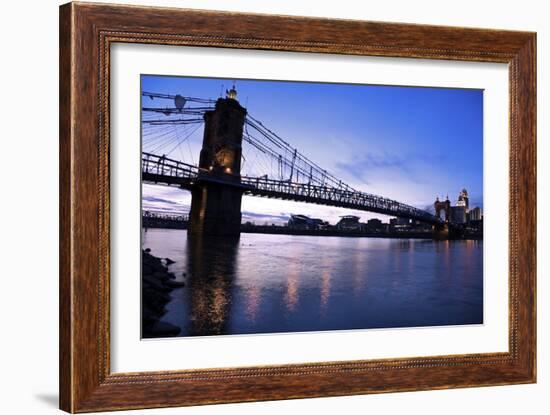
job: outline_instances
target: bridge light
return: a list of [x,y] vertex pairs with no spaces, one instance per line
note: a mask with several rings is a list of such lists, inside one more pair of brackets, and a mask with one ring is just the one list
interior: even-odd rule
[[235,86],[235,84],[233,84],[233,86],[230,90],[226,90],[226,97],[230,99],[237,100],[237,92]]

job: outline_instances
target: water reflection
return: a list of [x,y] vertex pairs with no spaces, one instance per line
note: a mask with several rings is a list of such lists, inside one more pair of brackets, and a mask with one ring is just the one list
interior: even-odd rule
[[236,275],[236,268],[239,242],[239,238],[220,238],[195,236],[187,240],[187,265],[188,275],[186,292],[189,304],[189,324],[187,331],[189,335],[206,335],[221,334],[227,332],[230,315],[232,285]]
[[331,272],[332,266],[331,262],[329,258],[323,258],[321,281],[320,286],[320,313],[323,318],[326,314],[328,303],[330,297],[331,283]]
[[246,304],[246,317],[251,323],[255,322],[258,316],[260,309],[262,301],[262,288],[258,286],[250,288],[246,294],[247,299]]
[[144,247],[151,248],[153,254],[160,257],[169,257],[176,261],[169,269],[179,276],[185,273],[186,286],[170,293],[172,298],[162,319],[181,328],[181,336],[334,330],[468,324],[483,323],[483,241],[448,241],[323,237],[280,235],[242,234],[240,239],[187,238],[186,231],[151,229],[144,236]]
[[289,265],[286,284],[286,288],[284,297],[284,301],[286,306],[286,311],[291,314],[295,309],[296,305],[298,301],[298,274],[299,274],[297,261],[292,261]]

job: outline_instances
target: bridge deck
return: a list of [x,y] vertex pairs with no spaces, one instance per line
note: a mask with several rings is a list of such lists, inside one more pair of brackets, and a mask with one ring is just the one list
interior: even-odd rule
[[241,187],[245,195],[256,196],[339,207],[371,212],[411,219],[433,224],[440,222],[437,217],[421,209],[379,196],[363,192],[349,190],[345,188],[338,188],[270,179],[265,177],[259,178],[243,176],[238,183],[223,180],[210,176],[208,171],[201,171],[198,167],[173,160],[160,156],[144,153],[142,160],[142,181],[150,183],[159,183],[176,186],[190,190],[199,183],[204,182],[217,183],[223,185]]

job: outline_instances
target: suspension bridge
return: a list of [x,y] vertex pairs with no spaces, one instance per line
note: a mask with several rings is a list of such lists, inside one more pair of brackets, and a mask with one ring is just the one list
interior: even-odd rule
[[[426,211],[401,202],[355,189],[317,164],[251,114],[237,101],[237,91],[233,88],[217,100],[149,92],[142,92],[143,102],[151,101],[165,103],[169,105],[142,105],[142,181],[146,183],[172,185],[191,191],[192,197],[189,225],[189,234],[232,235],[239,233],[241,218],[241,195],[270,198],[338,207],[377,213],[410,219],[439,226],[443,223],[440,218]],[[202,140],[192,138],[200,134],[200,126],[204,130]]]

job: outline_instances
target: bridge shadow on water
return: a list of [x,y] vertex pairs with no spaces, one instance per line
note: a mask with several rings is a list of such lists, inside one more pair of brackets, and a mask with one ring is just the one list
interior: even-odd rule
[[240,237],[212,237],[200,235],[190,235],[187,240],[187,264],[188,276],[186,289],[189,301],[189,314],[188,327],[183,329],[190,335],[215,335],[227,333],[228,329],[230,311],[232,300],[231,295],[233,282],[237,275],[237,260]]

